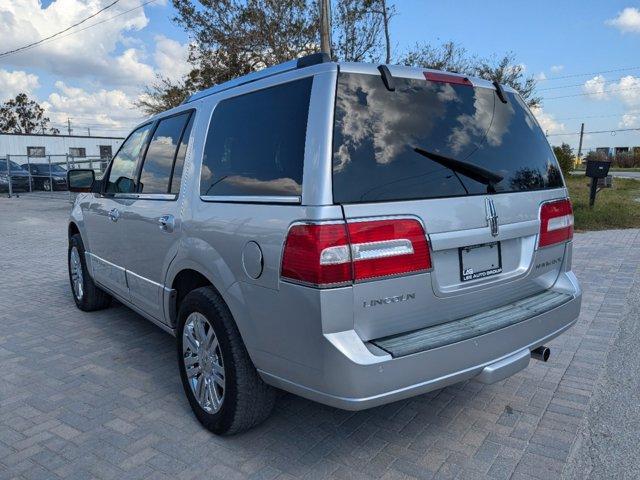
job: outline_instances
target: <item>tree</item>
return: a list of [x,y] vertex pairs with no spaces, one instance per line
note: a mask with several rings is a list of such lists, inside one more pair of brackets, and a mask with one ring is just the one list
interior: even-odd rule
[[444,70],[456,73],[466,74],[470,75],[474,70],[475,58],[469,55],[465,48],[453,42],[449,41],[439,45],[435,46],[428,44],[417,44],[402,56],[399,63],[408,66],[417,66],[437,70]]
[[59,133],[58,129],[49,127],[50,122],[49,118],[44,116],[44,110],[36,101],[29,99],[25,93],[20,93],[16,97],[0,105],[0,132],[5,133],[43,133],[47,132],[55,134]]
[[555,155],[557,159],[563,174],[567,175],[573,170],[574,164],[574,156],[572,148],[566,143],[562,143],[562,146],[554,146],[553,149]]
[[[319,51],[318,33],[319,9],[316,0],[172,0],[177,13],[173,20],[184,29],[192,39],[188,61],[193,68],[185,78],[175,82],[161,77],[137,100],[136,105],[148,114],[155,114],[178,105],[190,94],[250,72]],[[381,57],[381,32],[388,31],[388,23],[396,11],[383,0],[346,0],[337,3],[332,26],[337,41],[334,47],[336,58],[347,61],[378,61]]]
[[[320,14],[318,0],[172,0],[177,13],[173,20],[185,29],[192,40],[188,60],[192,67],[188,75],[176,82],[160,77],[135,104],[150,115],[178,105],[190,94],[248,73],[318,51]],[[386,0],[342,0],[334,2],[331,37],[336,39],[331,50],[335,59],[345,61],[391,62],[392,58],[389,24],[397,9]],[[468,54],[466,49],[453,42],[446,42],[441,45],[417,44],[398,59],[399,64],[451,71],[497,81],[515,88],[530,106],[539,106],[540,98],[535,95],[535,78],[525,76],[525,67],[516,62],[512,52],[500,57],[479,58]]]
[[530,107],[540,106],[541,98],[535,95],[536,82],[534,76],[525,77],[525,67],[517,62],[514,54],[510,52],[501,57],[494,56],[487,58],[480,58],[470,55],[465,48],[453,42],[446,42],[438,46],[426,44],[417,44],[400,58],[400,63],[409,66],[419,66],[439,70],[444,70],[482,78],[510,86],[520,93],[520,94]]
[[525,77],[525,69],[524,65],[516,63],[515,55],[512,51],[501,57],[493,57],[479,61],[474,69],[473,75],[510,86],[518,92],[530,107],[540,106],[541,98],[535,95],[536,80],[533,76]]

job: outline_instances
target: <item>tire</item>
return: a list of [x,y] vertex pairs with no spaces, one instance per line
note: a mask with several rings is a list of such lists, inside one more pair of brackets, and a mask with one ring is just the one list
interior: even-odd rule
[[[111,295],[100,289],[93,281],[87,270],[85,256],[85,252],[82,240],[80,234],[75,234],[69,239],[68,259],[69,277],[72,294],[77,307],[81,310],[86,311],[94,311],[107,308],[110,304],[112,299]],[[78,289],[75,280],[74,266],[81,271],[81,278],[78,279],[81,286],[81,290]],[[74,251],[78,253],[76,258]]]
[[[210,287],[202,287],[189,292],[181,303],[178,316],[177,341],[178,363],[183,387],[193,412],[202,425],[215,434],[226,435],[238,433],[249,429],[259,424],[269,417],[275,402],[275,389],[262,381],[251,360],[230,311],[219,295]],[[194,355],[194,347],[186,337],[195,332],[194,324],[196,318],[203,325],[204,331],[209,335],[213,332],[212,344],[217,345],[210,349],[209,367],[201,358],[206,358],[206,353]],[[207,397],[202,404],[196,397],[199,381],[204,383]],[[214,392],[218,402],[209,402],[208,398],[214,398]],[[186,363],[190,363],[188,375]],[[223,386],[218,382],[222,376]],[[222,366],[220,375],[215,374],[216,368],[219,373]],[[198,343],[204,345],[207,341]]]
[[51,182],[49,180],[45,180],[44,182],[43,180],[43,190],[46,191],[51,191]]

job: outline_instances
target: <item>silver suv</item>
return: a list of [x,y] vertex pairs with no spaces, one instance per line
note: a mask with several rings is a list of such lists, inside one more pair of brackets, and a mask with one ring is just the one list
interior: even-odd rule
[[568,329],[580,314],[581,290],[571,270],[573,214],[562,174],[542,130],[519,95],[510,88],[484,80],[417,68],[333,62],[318,54],[257,72],[198,93],[178,107],[143,122],[126,139],[101,180],[90,170],[70,170],[69,186],[78,193],[69,222],[69,272],[75,303],[84,311],[106,308],[112,296],[176,337],[179,367],[187,398],[200,423],[218,435],[251,428],[266,418],[273,407],[276,387],[333,407],[356,410],[377,406],[473,378],[488,383],[502,380],[527,366],[532,356],[546,360],[550,352],[543,344]]

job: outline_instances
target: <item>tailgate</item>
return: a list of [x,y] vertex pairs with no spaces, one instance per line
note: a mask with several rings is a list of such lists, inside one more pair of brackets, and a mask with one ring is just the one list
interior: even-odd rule
[[[367,340],[423,328],[451,321],[504,305],[549,289],[554,283],[559,273],[564,255],[564,244],[537,250],[536,246],[540,224],[538,217],[539,205],[545,201],[566,196],[564,189],[491,196],[499,221],[497,236],[492,235],[487,219],[485,197],[480,196],[378,204],[343,205],[346,221],[381,218],[416,218],[423,224],[429,241],[432,268],[429,272],[397,277],[358,282],[353,287],[355,328],[363,340]],[[463,262],[468,260],[467,269],[477,265],[484,266],[483,256],[490,264],[494,259],[492,250],[500,248],[499,269],[487,275],[464,280]],[[477,257],[461,258],[465,248],[479,245],[490,246]]]

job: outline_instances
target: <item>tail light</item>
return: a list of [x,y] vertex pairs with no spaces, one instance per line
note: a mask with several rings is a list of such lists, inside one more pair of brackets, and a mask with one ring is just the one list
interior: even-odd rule
[[572,206],[569,198],[556,201],[549,202],[541,204],[540,213],[540,218],[541,222],[538,246],[545,247],[568,241],[573,238],[574,220]]
[[304,224],[292,226],[286,239],[282,264],[282,278],[321,287],[348,285],[355,281],[413,273],[431,269],[431,261],[426,236],[421,224],[417,220],[407,219],[391,219],[335,224]]
[[445,83],[454,84],[473,87],[472,82],[466,77],[455,75],[443,73],[435,72],[423,72],[424,77],[428,81],[441,83]]

